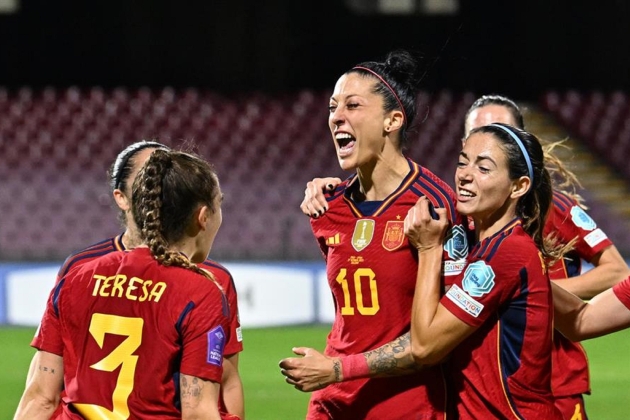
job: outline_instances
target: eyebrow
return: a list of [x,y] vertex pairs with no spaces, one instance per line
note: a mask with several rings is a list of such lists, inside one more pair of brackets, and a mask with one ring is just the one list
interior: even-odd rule
[[[496,161],[490,157],[488,156],[482,155],[478,155],[480,156],[477,156],[476,162],[487,160],[494,164],[496,168],[497,165],[498,166]],[[470,160],[470,159],[467,154],[463,151],[462,150],[459,154],[460,156]]]
[[[352,98],[356,96],[360,96],[361,95],[354,93],[352,93],[345,96],[345,100],[351,99]],[[330,102],[331,101],[339,102],[339,100],[334,97],[336,96],[331,96],[330,98]]]

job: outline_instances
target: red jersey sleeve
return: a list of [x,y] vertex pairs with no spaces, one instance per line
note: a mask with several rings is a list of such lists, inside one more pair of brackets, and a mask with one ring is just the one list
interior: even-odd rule
[[229,338],[225,346],[224,353],[227,357],[243,351],[243,340],[238,307],[238,297],[233,278],[229,271],[223,265],[211,260],[207,260],[202,264],[203,268],[209,271],[214,275],[216,280],[222,288],[227,300],[230,312],[229,317],[230,326],[229,329]]
[[60,281],[52,290],[47,301],[46,308],[40,324],[30,345],[39,350],[62,356],[64,347],[62,338],[57,305],[57,298],[64,283]]
[[[214,283],[210,283],[207,291],[202,298],[194,302],[194,307],[191,308],[182,325],[182,337],[183,351],[181,363],[181,373],[220,383],[223,370],[222,366],[224,353],[226,344],[229,339],[229,323],[225,309],[227,305],[225,296]],[[216,304],[222,301],[222,305]]]
[[596,223],[585,210],[581,208],[575,200],[562,193],[555,192],[554,195],[553,207],[545,226],[545,235],[552,234],[563,244],[567,244],[574,239],[577,239],[574,250],[583,260],[591,261],[594,256],[612,244],[612,243],[605,233],[598,227]]
[[630,276],[624,280],[613,287],[613,292],[615,295],[621,302],[624,305],[630,310]]
[[502,304],[515,298],[519,294],[523,284],[528,282],[530,276],[546,276],[544,266],[537,250],[529,237],[511,237],[506,240],[500,236],[487,242],[487,249],[495,249],[472,258],[462,273],[441,300],[441,304],[457,317],[469,325],[477,327],[483,324],[488,318],[497,312]]

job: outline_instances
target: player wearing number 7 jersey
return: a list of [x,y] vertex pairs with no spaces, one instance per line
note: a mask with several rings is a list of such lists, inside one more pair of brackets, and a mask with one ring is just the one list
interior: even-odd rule
[[225,343],[229,338],[229,309],[225,296],[211,274],[197,265],[205,260],[221,223],[221,193],[217,177],[208,163],[193,155],[175,151],[155,150],[136,179],[133,191],[133,217],[141,232],[142,245],[129,252],[113,252],[69,271],[52,291],[34,344],[39,351],[38,367],[28,383],[16,414],[17,419],[47,418],[55,408],[63,384],[66,393],[62,400],[61,419],[98,418],[144,418],[159,419],[190,418],[219,419],[218,400]]
[[[446,403],[445,385],[440,366],[418,371],[414,370],[409,341],[410,316],[418,261],[404,234],[403,222],[408,210],[424,195],[434,206],[448,209],[452,235],[445,249],[445,276],[458,274],[458,262],[467,255],[465,232],[454,210],[454,194],[446,184],[425,168],[406,158],[402,153],[407,131],[415,115],[415,80],[409,77],[415,70],[415,62],[407,52],[394,52],[383,62],[362,63],[344,74],[338,81],[330,101],[329,125],[342,169],[357,171],[327,197],[329,209],[322,217],[311,220],[312,229],[326,261],[328,281],[333,295],[336,313],[332,329],[328,337],[325,354],[335,378],[311,381],[303,376],[308,369],[303,363],[308,363],[312,354],[322,355],[311,349],[293,350],[308,357],[284,359],[280,365],[288,383],[303,391],[313,391],[308,412],[307,419],[444,419]],[[378,348],[391,342],[390,350],[374,356],[373,364],[369,366],[361,353]],[[376,365],[379,376],[398,376],[366,379],[367,371]]]

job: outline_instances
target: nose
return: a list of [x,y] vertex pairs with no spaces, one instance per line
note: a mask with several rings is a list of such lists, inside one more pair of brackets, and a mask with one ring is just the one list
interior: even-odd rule
[[329,118],[329,122],[334,126],[338,126],[342,125],[345,120],[341,107],[337,107],[334,111],[330,113]]
[[456,183],[465,183],[470,182],[472,177],[470,169],[468,165],[464,166],[458,166],[456,170],[455,179]]

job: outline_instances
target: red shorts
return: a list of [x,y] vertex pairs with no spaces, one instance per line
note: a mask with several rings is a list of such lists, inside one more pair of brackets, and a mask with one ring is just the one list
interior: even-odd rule
[[577,394],[579,395],[574,395],[562,397],[555,397],[554,402],[555,406],[562,414],[564,420],[587,420],[587,417],[585,409],[584,400],[582,394]]

